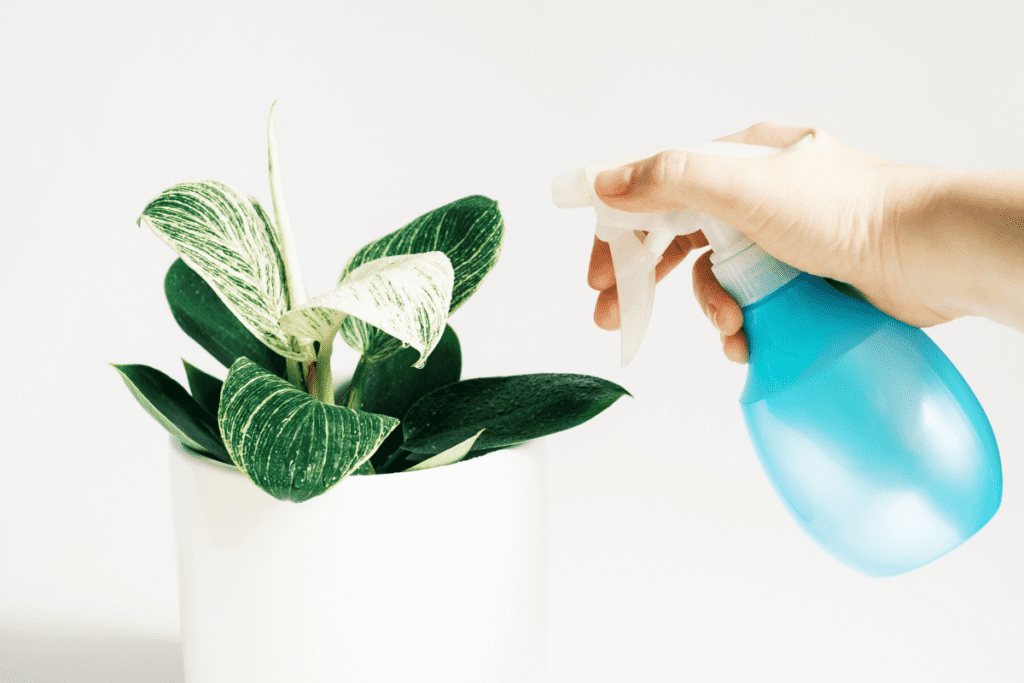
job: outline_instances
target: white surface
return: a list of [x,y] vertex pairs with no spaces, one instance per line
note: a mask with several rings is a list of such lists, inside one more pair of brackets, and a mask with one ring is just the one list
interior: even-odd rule
[[[896,161],[964,168],[1024,168],[1024,109],[1019,49],[1024,6],[1017,2],[755,2],[751,0],[436,2],[6,2],[0,3],[0,199],[3,207],[6,381],[2,407],[4,492],[0,499],[0,601],[8,623],[51,616],[93,628],[176,634],[178,616],[165,433],[136,403],[107,362],[152,364],[184,382],[181,355],[211,373],[224,370],[177,329],[163,298],[162,280],[174,254],[133,222],[148,200],[174,182],[209,176],[242,187],[267,205],[265,119],[275,98],[284,188],[310,294],[326,292],[357,247],[454,198],[480,192],[499,200],[509,230],[502,259],[478,294],[451,319],[465,347],[464,377],[550,371],[592,373],[620,383],[633,393],[590,423],[548,441],[551,530],[550,679],[553,683],[621,681],[1019,681],[1024,670],[1022,449],[1024,336],[984,320],[960,320],[929,331],[969,381],[988,413],[1003,453],[1004,505],[990,524],[960,549],[928,567],[895,579],[869,580],[836,563],[800,534],[770,490],[743,432],[737,402],[745,369],[728,363],[691,293],[689,261],[661,285],[644,347],[627,370],[618,369],[618,339],[590,322],[595,295],[584,284],[594,223],[553,208],[550,178],[595,159],[683,140],[711,140],[764,120],[821,127],[859,149]],[[9,681],[36,675],[6,655],[0,665]],[[338,347],[335,374],[351,370],[355,354]]]
[[189,683],[317,683],[342,680],[381,683],[417,680],[426,683],[543,683],[545,675],[546,619],[545,457],[543,440],[450,466],[390,475],[355,477],[300,505],[274,499],[236,470],[191,453],[171,439],[170,465],[176,529],[182,568],[182,635],[185,676]]

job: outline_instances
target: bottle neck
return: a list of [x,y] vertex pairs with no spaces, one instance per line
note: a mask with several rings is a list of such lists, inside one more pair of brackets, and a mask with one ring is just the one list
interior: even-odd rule
[[735,299],[742,308],[754,303],[771,294],[797,277],[802,272],[770,256],[758,245],[751,243],[748,247],[737,253],[727,255],[722,261],[718,261],[712,256],[712,270],[726,292]]
[[751,403],[787,390],[802,379],[808,377],[873,334],[883,325],[908,326],[892,319],[867,303],[839,292],[819,277],[802,273],[789,283],[759,302],[744,309],[743,324],[750,349],[747,384],[741,397],[741,403]]

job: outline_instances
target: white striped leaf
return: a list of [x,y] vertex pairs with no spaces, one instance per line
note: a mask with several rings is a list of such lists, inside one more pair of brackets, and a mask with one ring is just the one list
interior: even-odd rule
[[276,100],[271,107],[268,123],[268,159],[270,187],[278,232],[281,240],[282,256],[289,289],[289,305],[293,306],[305,303],[307,297],[302,279],[288,213],[284,201],[274,127]]
[[231,460],[258,486],[278,499],[299,502],[320,495],[365,463],[399,422],[396,418],[325,404],[242,357],[233,364],[224,383],[218,415],[219,428]]
[[288,309],[289,295],[280,237],[270,218],[255,199],[219,181],[203,180],[177,184],[164,191],[148,204],[139,219],[139,225],[146,224],[181,257],[183,261],[206,281],[236,318],[261,342],[282,356],[298,360],[311,360],[315,358],[311,347],[299,347],[280,330],[278,320]]
[[281,329],[307,343],[318,341],[321,345],[330,344],[347,316],[352,316],[382,331],[419,351],[420,355],[414,367],[421,369],[444,332],[452,295],[454,272],[449,260],[441,251],[421,254],[384,257],[365,263],[348,274],[335,290],[317,297],[285,314],[280,321]]
[[484,430],[482,429],[473,436],[458,444],[407,469],[406,471],[413,471],[449,465],[460,461],[469,453],[477,439]]
[[[448,316],[453,313],[475,292],[498,259],[503,242],[504,226],[497,202],[482,196],[469,196],[436,209],[418,218],[402,228],[363,247],[352,257],[339,278],[339,283],[351,272],[365,263],[382,257],[440,251],[448,257],[454,269],[454,284]],[[360,351],[372,362],[389,356],[401,349],[401,342],[380,329],[372,327],[354,316],[343,321],[340,331],[343,339],[353,348]]]

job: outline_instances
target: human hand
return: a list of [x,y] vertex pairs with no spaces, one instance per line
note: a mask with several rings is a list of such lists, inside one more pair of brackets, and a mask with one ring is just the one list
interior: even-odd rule
[[[937,185],[937,169],[895,164],[854,150],[819,130],[762,123],[720,140],[785,149],[811,134],[812,143],[765,157],[735,158],[670,150],[598,175],[594,186],[601,200],[611,208],[636,212],[658,212],[692,209],[714,216],[746,234],[771,255],[800,270],[850,284],[879,309],[906,323],[922,327],[947,321],[964,314],[931,297],[929,283],[944,276],[934,266],[907,252],[910,244],[916,244],[926,228],[931,197]],[[696,260],[693,270],[693,291],[704,313],[720,331],[725,355],[734,362],[746,363],[748,349],[740,306],[723,289],[711,270],[710,251]],[[614,330],[620,326],[617,294],[608,244],[595,238],[588,279],[590,286],[600,292],[593,319],[601,329]],[[694,249],[708,246],[700,232],[675,238],[655,271],[659,282]]]

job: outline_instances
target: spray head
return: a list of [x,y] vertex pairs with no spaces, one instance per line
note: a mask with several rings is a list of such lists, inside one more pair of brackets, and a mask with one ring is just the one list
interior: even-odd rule
[[[763,254],[743,233],[708,215],[690,210],[655,213],[634,213],[613,209],[601,201],[594,190],[594,181],[600,172],[653,156],[662,150],[601,161],[556,177],[551,183],[552,199],[559,208],[594,208],[597,217],[596,234],[598,239],[609,242],[616,281],[621,323],[621,366],[626,367],[636,354],[646,332],[653,307],[655,284],[655,269],[664,251],[677,235],[689,235],[699,230],[704,233],[714,253],[712,260],[717,265],[753,247]],[[735,157],[767,156],[781,149],[726,142],[709,142],[673,148],[693,152]],[[811,141],[809,136],[795,146]]]

